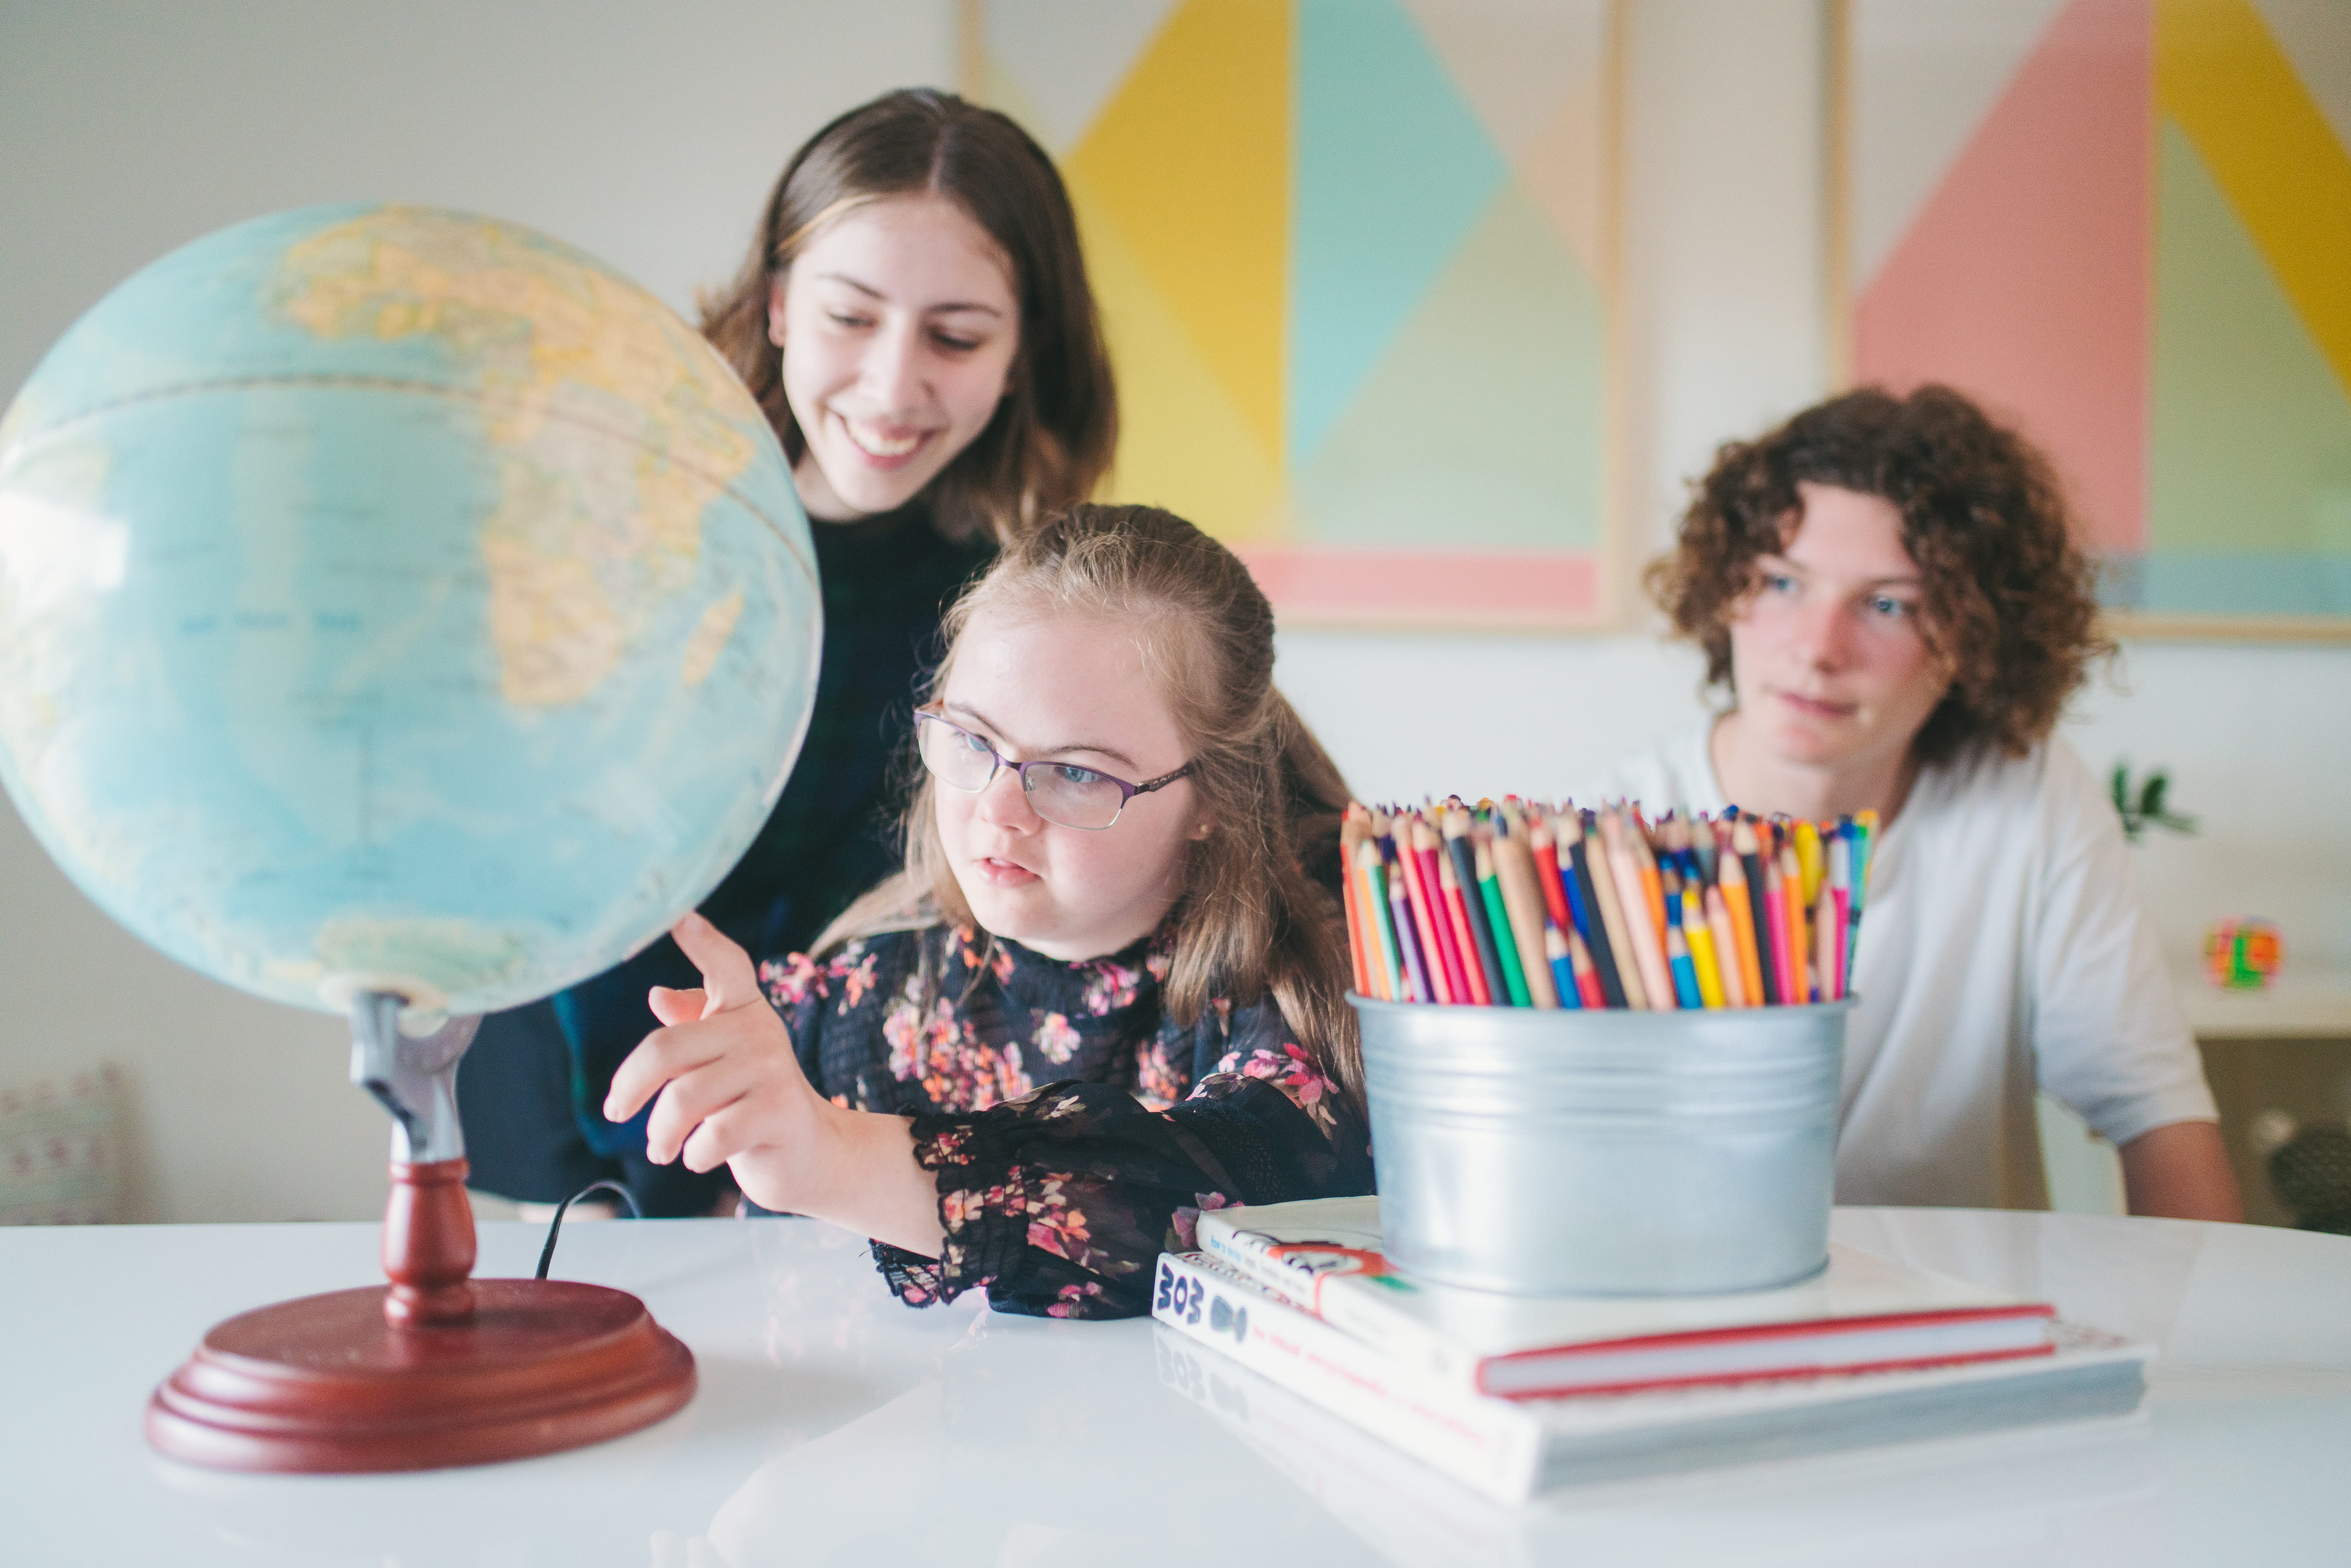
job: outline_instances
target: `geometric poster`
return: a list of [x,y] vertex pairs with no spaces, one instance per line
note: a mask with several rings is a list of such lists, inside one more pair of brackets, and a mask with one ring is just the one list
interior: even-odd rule
[[2129,627],[2308,636],[2351,633],[2351,3],[2312,0],[1848,0],[1845,218],[1853,381],[1903,389],[1938,380],[1975,395],[2052,455],[2104,572],[2102,596]]
[[1165,505],[1239,549],[1287,622],[1588,625],[1606,614],[1612,91],[1609,0],[983,0],[967,41],[969,89],[1023,124],[1055,156],[1071,190],[1118,379],[1123,432],[1108,497]]

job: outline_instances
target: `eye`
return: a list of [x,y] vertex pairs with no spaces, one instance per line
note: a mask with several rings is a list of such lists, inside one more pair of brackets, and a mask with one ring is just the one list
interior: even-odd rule
[[965,337],[944,332],[933,332],[933,340],[941,350],[952,353],[967,353],[980,347],[984,340]]
[[988,743],[979,737],[967,732],[959,730],[956,732],[964,747],[976,754],[990,753],[993,749]]
[[838,311],[827,311],[828,319],[838,326],[850,329],[863,329],[872,326],[872,319],[852,313],[845,313]]
[[1055,766],[1051,772],[1056,781],[1073,787],[1086,787],[1102,780],[1103,776],[1085,768],[1067,764]]
[[1761,584],[1764,591],[1774,594],[1784,595],[1793,594],[1797,590],[1796,580],[1791,574],[1781,572],[1766,572],[1761,575]]
[[1909,601],[1881,593],[1868,600],[1868,608],[1873,614],[1890,620],[1900,620],[1908,618],[1916,613],[1917,606]]

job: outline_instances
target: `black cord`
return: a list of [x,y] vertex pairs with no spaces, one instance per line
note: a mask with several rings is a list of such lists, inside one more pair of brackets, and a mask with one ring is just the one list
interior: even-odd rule
[[601,1179],[589,1185],[561,1202],[554,1214],[535,1276],[539,1281],[547,1279],[565,1214],[572,1204],[601,1190],[614,1193],[626,1203],[632,1218],[643,1218],[642,1211],[632,1193],[620,1181],[610,1179]]

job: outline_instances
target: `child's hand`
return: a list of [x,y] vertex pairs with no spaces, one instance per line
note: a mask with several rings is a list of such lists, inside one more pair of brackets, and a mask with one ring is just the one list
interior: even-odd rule
[[608,1120],[625,1121],[658,1093],[647,1128],[647,1156],[658,1165],[678,1160],[697,1173],[730,1164],[743,1190],[764,1207],[787,1209],[808,1159],[820,1154],[831,1107],[817,1095],[799,1066],[786,1027],[763,996],[749,956],[703,916],[688,913],[671,935],[704,976],[702,988],[653,988],[648,1002],[664,1026],[650,1034],[616,1071],[603,1108]]
[[705,985],[693,989],[652,988],[648,1001],[664,1026],[650,1034],[616,1071],[602,1111],[611,1122],[625,1121],[658,1094],[647,1129],[648,1155],[657,1165],[679,1159],[697,1173],[727,1164],[740,1189],[762,1207],[826,1218],[926,1256],[937,1255],[942,1230],[933,1178],[915,1163],[907,1119],[844,1110],[821,1098],[801,1071],[787,1030],[761,991],[750,956],[699,914],[688,914],[673,927],[672,936],[702,974]]

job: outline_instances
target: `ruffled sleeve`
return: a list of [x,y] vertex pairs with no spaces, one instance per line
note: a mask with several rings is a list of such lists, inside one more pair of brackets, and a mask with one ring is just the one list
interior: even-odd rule
[[[1251,1016],[1236,1016],[1230,1031],[1234,1041],[1267,1037],[1227,1056],[1236,1066],[1204,1079],[1183,1103],[1155,1113],[1113,1085],[1064,1082],[977,1114],[915,1116],[913,1126],[916,1160],[935,1176],[945,1240],[935,1260],[877,1242],[875,1255],[893,1290],[911,1305],[927,1305],[983,1286],[998,1310],[1047,1316],[1112,1319],[1146,1312],[1153,1266],[1160,1251],[1192,1248],[1191,1227],[1201,1209],[1369,1193],[1374,1184],[1364,1122],[1280,1030]],[[1257,1055],[1280,1044],[1278,1065]]]

